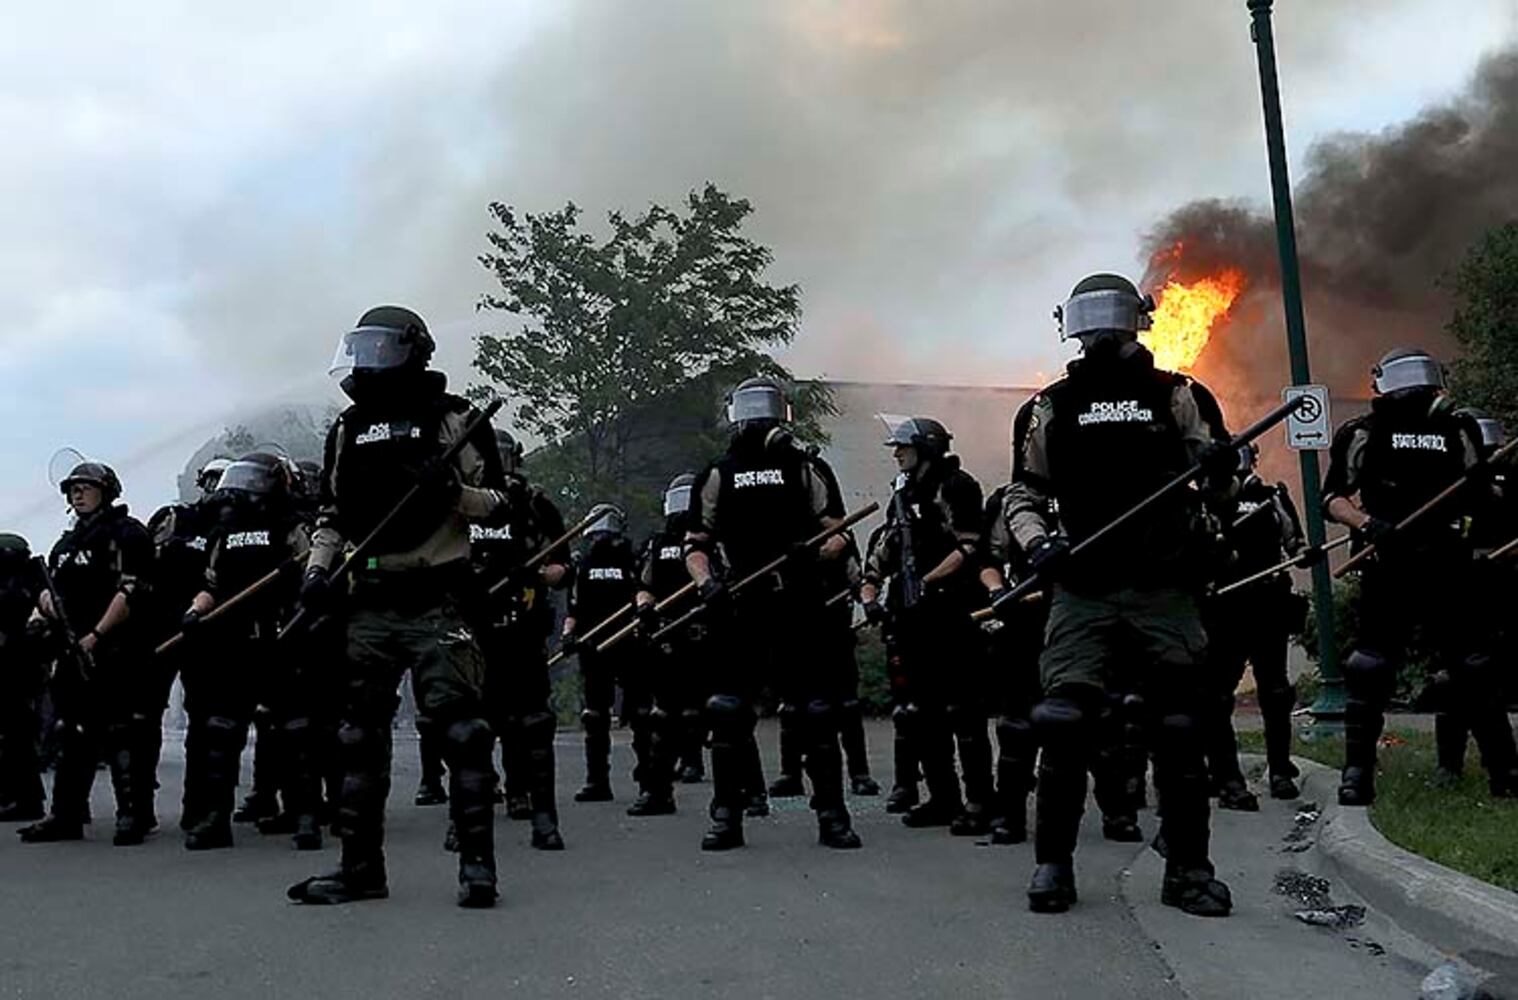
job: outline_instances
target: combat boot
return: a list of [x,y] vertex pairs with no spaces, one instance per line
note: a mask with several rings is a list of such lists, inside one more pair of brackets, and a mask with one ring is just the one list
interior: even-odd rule
[[1217,805],[1219,809],[1248,812],[1259,812],[1259,800],[1241,781],[1235,780],[1224,781],[1217,791]]
[[446,804],[448,800],[448,793],[441,780],[436,777],[427,777],[422,780],[414,797],[414,805],[422,807]]
[[310,814],[304,814],[296,817],[294,830],[292,834],[292,846],[299,851],[310,851],[321,850],[323,846],[323,837],[320,826],[315,816]]
[[1269,778],[1269,794],[1272,799],[1281,800],[1293,800],[1300,797],[1300,791],[1294,779],[1297,775],[1272,771]]
[[54,815],[45,818],[39,822],[20,829],[17,836],[25,843],[41,843],[83,840],[82,824],[76,819],[68,819]]
[[701,841],[701,850],[706,851],[726,851],[744,846],[744,839],[741,814],[729,808],[713,806],[711,810],[711,825]]
[[337,905],[358,901],[389,898],[388,887],[383,858],[353,864],[345,863],[334,871],[308,878],[289,887],[286,897],[296,902],[315,905]]
[[1184,869],[1168,865],[1162,884],[1161,901],[1163,905],[1174,907],[1192,915],[1210,917],[1220,917],[1230,915],[1232,906],[1231,894],[1227,885],[1214,877],[1214,872],[1210,864],[1203,867]]
[[259,833],[263,835],[278,835],[293,834],[297,828],[298,816],[288,811],[283,811],[275,815],[257,820],[254,825]]
[[851,794],[863,797],[872,797],[879,796],[881,789],[878,783],[868,774],[850,775],[849,781]]
[[463,908],[492,908],[498,898],[496,869],[494,857],[488,854],[461,856],[459,868],[459,884],[458,905]]
[[698,759],[694,762],[686,762],[680,769],[678,778],[682,784],[696,784],[705,781],[705,769]]
[[782,773],[768,786],[768,794],[770,798],[782,798],[799,797],[805,794],[805,788],[801,776],[797,774],[788,774]]
[[1027,837],[1026,808],[1018,808],[992,820],[990,835],[990,841],[993,845],[1006,846],[1026,843]]
[[911,808],[902,816],[902,823],[906,826],[914,828],[926,828],[950,826],[960,811],[960,803],[949,803],[937,798],[931,798],[927,801]]
[[762,789],[750,795],[744,809],[744,815],[751,818],[759,818],[768,817],[771,813],[770,803],[765,792]]
[[832,809],[818,812],[817,816],[819,844],[834,849],[857,849],[862,847],[862,841],[852,827],[848,812],[843,809]]
[[541,812],[534,812],[532,819],[531,846],[535,849],[545,851],[561,851],[565,849],[565,843],[555,818],[548,814]]
[[1060,913],[1066,911],[1077,902],[1077,896],[1073,865],[1045,863],[1037,865],[1027,891],[1029,911],[1037,913]]
[[272,794],[261,791],[254,791],[247,795],[231,817],[233,823],[255,823],[260,820],[270,818],[278,814],[278,802]]
[[139,846],[144,844],[152,828],[146,819],[139,815],[118,815],[112,840],[114,846]]
[[992,827],[991,819],[984,808],[978,803],[971,802],[966,804],[963,810],[954,817],[949,826],[950,835],[969,837],[984,836],[990,832]]
[[574,801],[583,803],[613,801],[614,797],[610,784],[593,782],[585,785],[574,794]]
[[1341,776],[1341,783],[1338,790],[1338,801],[1341,806],[1370,806],[1375,800],[1374,774],[1371,769],[1358,766],[1345,766]]
[[225,813],[213,810],[205,814],[199,823],[185,833],[184,840],[185,850],[196,851],[230,848],[234,846],[233,836],[231,823]]
[[919,792],[915,783],[911,785],[895,785],[886,799],[885,812],[892,814],[899,814],[907,812],[919,804]]
[[9,822],[26,822],[40,820],[45,816],[45,810],[42,803],[38,802],[13,802],[0,806],[0,823]]
[[676,804],[672,794],[668,792],[654,792],[646,790],[640,793],[634,802],[630,805],[626,811],[629,816],[640,817],[670,815],[676,813]]

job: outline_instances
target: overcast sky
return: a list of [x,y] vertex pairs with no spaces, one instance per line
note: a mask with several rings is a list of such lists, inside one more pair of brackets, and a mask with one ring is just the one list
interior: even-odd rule
[[[709,179],[756,204],[752,232],[776,250],[775,280],[801,283],[807,315],[789,361],[801,374],[911,381],[1026,383],[1064,360],[1048,310],[1084,272],[1110,268],[1140,273],[1139,236],[1174,207],[1196,197],[1267,198],[1256,72],[1244,0],[988,0],[984,2],[832,0],[356,3],[231,5],[147,0],[134,4],[14,4],[0,38],[0,280],[5,322],[0,328],[0,522],[49,538],[63,521],[44,479],[48,455],[65,443],[116,465],[141,516],[171,495],[173,474],[194,446],[248,405],[336,399],[324,372],[338,336],[367,306],[389,300],[418,308],[444,340],[439,363],[467,385],[471,335],[487,328],[472,306],[486,286],[478,264],[490,199],[537,211],[575,200],[595,219],[608,208],[672,201]],[[1276,19],[1291,153],[1297,166],[1311,139],[1340,130],[1378,131],[1459,90],[1480,56],[1515,39],[1518,12],[1511,0],[1281,0]]]

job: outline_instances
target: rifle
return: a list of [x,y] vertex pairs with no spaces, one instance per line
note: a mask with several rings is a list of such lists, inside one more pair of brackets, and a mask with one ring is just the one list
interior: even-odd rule
[[81,681],[88,683],[95,670],[93,655],[81,647],[79,637],[66,610],[61,594],[56,586],[45,556],[38,555],[33,557],[39,568],[44,585],[50,597],[55,619],[61,627],[68,650],[67,655],[73,660]]
[[[423,490],[424,484],[419,478],[359,544],[349,552],[336,569],[329,574],[329,582],[335,586],[344,580],[360,560],[366,560],[377,541],[398,516]],[[498,398],[491,401],[465,428],[457,440],[452,443],[439,460],[440,467],[451,464],[479,429],[487,425],[504,401]],[[302,606],[279,632],[277,638],[282,641],[303,624],[306,617],[306,610]]]
[[[1467,471],[1452,483],[1404,518],[1393,527],[1391,534],[1398,534],[1426,515],[1467,486],[1471,480],[1473,469]],[[1377,545],[1373,543],[1361,550],[1334,571],[1333,576],[1339,578],[1364,561],[1377,550]],[[1509,454],[1518,446],[1518,437],[1492,454],[1479,468],[1488,467]]]
[[[800,548],[815,548],[834,536],[846,530],[879,510],[878,502],[872,502],[850,514],[837,524],[818,533],[804,541]],[[755,581],[775,571],[787,562],[791,555],[787,551],[739,580],[730,588],[729,593],[735,595]],[[657,641],[670,632],[686,624],[703,610],[703,606],[699,605],[662,628],[651,637],[652,641]],[[597,649],[604,650],[613,640],[609,640]]]
[[[1073,560],[1164,500],[1177,491],[1186,487],[1204,471],[1203,463],[1198,461],[1150,495],[1072,547],[1066,557]],[[1309,397],[1299,396],[1280,405],[1254,424],[1230,439],[1230,446],[1236,448],[1252,442],[1295,412]],[[993,610],[1019,600],[1042,582],[1040,573],[1031,574],[991,605]]]
[[899,549],[900,569],[898,575],[901,585],[901,600],[903,609],[910,609],[921,601],[923,594],[923,584],[917,568],[910,524],[910,517],[903,494],[908,482],[907,473],[901,473],[896,477],[891,503]]

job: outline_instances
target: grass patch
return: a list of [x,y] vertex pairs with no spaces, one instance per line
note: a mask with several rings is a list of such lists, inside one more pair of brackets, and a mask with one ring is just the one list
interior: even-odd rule
[[[1393,729],[1383,739],[1377,775],[1377,800],[1369,815],[1376,828],[1393,843],[1446,866],[1513,891],[1518,891],[1518,801],[1495,799],[1489,794],[1485,775],[1472,746],[1463,780],[1454,788],[1440,788],[1433,784],[1436,755],[1432,733]],[[1309,741],[1298,739],[1293,746],[1294,753],[1338,769],[1343,764],[1343,739],[1336,737]],[[1241,751],[1263,753],[1263,734],[1256,732],[1238,733]]]

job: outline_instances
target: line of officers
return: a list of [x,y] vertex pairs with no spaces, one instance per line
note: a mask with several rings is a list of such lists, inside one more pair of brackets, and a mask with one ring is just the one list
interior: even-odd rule
[[[388,896],[383,834],[398,686],[409,671],[425,760],[417,803],[448,801],[462,906],[491,906],[497,898],[493,819],[497,796],[531,825],[534,848],[560,850],[546,640],[555,622],[545,591],[569,590],[558,644],[581,665],[586,780],[577,801],[611,800],[610,729],[617,688],[634,738],[635,816],[673,813],[675,784],[702,779],[702,743],[710,748],[712,794],[703,850],[743,847],[745,818],[768,812],[767,796],[810,793],[821,845],[859,848],[844,794],[872,795],[858,696],[854,600],[885,638],[894,722],[894,773],[886,808],[908,824],[1010,844],[1028,839],[1027,800],[1035,795],[1030,909],[1058,913],[1077,902],[1073,855],[1091,778],[1106,838],[1138,842],[1151,762],[1162,816],[1154,845],[1167,858],[1161,901],[1198,916],[1227,915],[1232,898],[1210,863],[1209,808],[1258,809],[1241,771],[1231,721],[1234,691],[1249,664],[1264,718],[1269,794],[1294,799],[1287,648],[1306,611],[1285,573],[1217,597],[1210,591],[1292,557],[1312,563],[1286,489],[1257,476],[1255,449],[1231,444],[1216,400],[1195,380],[1159,369],[1138,341],[1153,304],[1124,278],[1101,273],[1082,280],[1057,312],[1062,335],[1082,345],[1066,376],[1031,398],[1014,420],[1011,481],[986,497],[952,452],[950,431],[931,417],[883,417],[899,474],[885,520],[861,552],[847,526],[843,493],[828,463],[793,440],[785,390],[765,377],[742,382],[726,400],[730,444],[704,471],[678,476],[664,494],[665,525],[638,553],[616,508],[597,507],[580,544],[528,561],[565,532],[559,511],[520,474],[520,446],[490,429],[429,365],[434,343],[421,317],[401,307],[377,307],[341,338],[332,369],[353,403],[333,424],[319,474],[260,452],[226,465],[204,502],[158,513],[151,532],[128,516],[111,470],[85,462],[62,484],[78,520],[50,554],[51,587],[31,577],[19,538],[0,543],[7,574],[0,792],[3,819],[35,819],[43,803],[24,713],[45,675],[12,664],[48,661],[59,751],[51,809],[20,835],[27,841],[80,838],[97,761],[108,761],[117,798],[116,843],[140,843],[156,821],[153,793],[162,713],[174,675],[181,676],[190,723],[182,821],[187,848],[230,846],[238,765],[250,724],[262,722],[253,788],[242,812],[308,849],[322,846],[322,824],[342,841],[339,866],[289,887],[298,903],[340,903]],[[1475,556],[1513,526],[1498,472],[1485,466],[1497,428],[1449,405],[1439,364],[1415,350],[1392,352],[1375,368],[1372,412],[1339,428],[1331,455],[1326,512],[1378,551],[1362,572],[1355,651],[1347,661],[1347,756],[1340,801],[1369,804],[1381,723],[1413,628],[1430,656],[1440,716],[1441,771],[1457,773],[1473,734],[1495,795],[1518,795],[1518,752],[1495,690],[1500,636],[1490,609],[1512,580]],[[765,691],[780,701],[781,773],[766,790],[753,733]],[[1197,462],[1203,474],[1086,553],[1075,547]],[[1414,530],[1394,526],[1445,486],[1467,473],[1473,487]],[[219,604],[271,573],[282,582],[210,621]],[[342,554],[384,524],[362,565],[347,567]],[[595,626],[632,606],[628,641]],[[279,627],[296,608],[314,624],[282,642]],[[997,600],[1033,574],[1042,588],[1027,600]],[[161,657],[150,648],[177,629],[186,639]],[[14,660],[12,643],[45,651]]]

